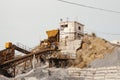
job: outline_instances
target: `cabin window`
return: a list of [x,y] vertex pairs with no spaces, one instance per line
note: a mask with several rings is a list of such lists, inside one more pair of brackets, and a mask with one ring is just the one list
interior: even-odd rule
[[61,27],[68,27],[68,24],[64,24],[66,25],[61,25]]
[[79,25],[78,30],[81,30],[81,27]]

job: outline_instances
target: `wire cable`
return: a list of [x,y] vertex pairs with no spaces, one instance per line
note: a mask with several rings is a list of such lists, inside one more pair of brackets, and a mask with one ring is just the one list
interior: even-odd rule
[[100,10],[108,12],[119,13],[120,13],[119,11],[110,10],[101,8],[94,7],[81,4],[76,3],[63,0],[57,0],[59,1],[70,4],[79,6],[89,8],[93,9]]

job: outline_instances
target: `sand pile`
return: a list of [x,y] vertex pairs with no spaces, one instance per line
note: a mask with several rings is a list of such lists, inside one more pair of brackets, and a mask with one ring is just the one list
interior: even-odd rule
[[99,59],[99,58],[92,61],[89,65],[90,67],[94,68],[101,67],[105,67],[116,66],[120,66],[120,47],[116,47],[111,54],[106,54],[104,58],[103,59]]
[[82,41],[81,46],[77,51],[76,56],[77,54],[77,57],[74,63],[74,66],[77,67],[81,68],[86,67],[90,64],[89,63],[93,61],[94,60],[99,58],[100,59],[104,58],[105,54],[110,53],[114,50],[115,47],[110,43],[107,41],[101,38],[97,37],[94,35],[85,35]]

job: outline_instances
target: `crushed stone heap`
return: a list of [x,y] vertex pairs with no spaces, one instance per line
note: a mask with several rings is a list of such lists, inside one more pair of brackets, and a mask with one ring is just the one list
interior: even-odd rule
[[112,53],[115,47],[115,46],[112,45],[112,44],[105,40],[101,38],[97,37],[94,35],[90,35],[86,34],[83,38],[82,41],[81,46],[77,51],[76,56],[77,56],[75,61],[73,65],[75,67],[83,68],[86,67],[91,67],[89,65],[93,60],[98,59],[103,59],[107,53]]

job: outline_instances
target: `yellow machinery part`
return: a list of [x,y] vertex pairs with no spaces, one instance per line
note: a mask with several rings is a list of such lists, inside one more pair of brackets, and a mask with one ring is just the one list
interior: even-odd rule
[[56,30],[49,30],[51,31],[46,31],[46,32],[48,36],[48,38],[53,37],[55,37],[58,33],[60,31]]
[[5,48],[9,48],[13,45],[12,44],[11,42],[7,42],[6,44],[5,42]]

